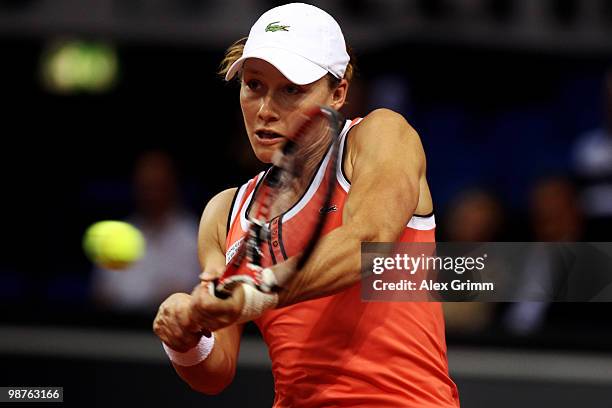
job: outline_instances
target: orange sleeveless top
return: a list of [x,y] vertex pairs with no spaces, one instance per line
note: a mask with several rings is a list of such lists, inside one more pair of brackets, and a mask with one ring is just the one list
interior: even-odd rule
[[[440,303],[394,302],[362,302],[359,283],[335,295],[303,302],[285,308],[270,310],[255,321],[269,349],[275,385],[274,408],[295,407],[413,407],[424,408],[459,407],[457,388],[448,374],[443,314]],[[304,245],[300,238],[300,231],[292,221],[304,211],[320,211],[308,203],[326,177],[335,177],[337,181],[324,232],[342,225],[342,211],[350,186],[339,164],[336,174],[329,174],[326,156],[305,195],[289,211],[272,221],[274,233],[269,242],[268,250],[274,262],[279,262],[300,252]],[[238,189],[230,212],[226,259],[230,259],[247,227],[246,214],[254,192],[265,174],[261,173]],[[435,242],[435,220],[432,214],[428,217],[413,216],[401,237],[401,242]],[[360,119],[345,123],[341,136],[340,157],[342,161],[349,129],[358,123]]]

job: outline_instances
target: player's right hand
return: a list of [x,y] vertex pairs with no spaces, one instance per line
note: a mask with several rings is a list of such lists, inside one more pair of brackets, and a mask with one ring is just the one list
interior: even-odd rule
[[198,325],[191,317],[192,296],[184,293],[175,293],[168,297],[160,306],[153,324],[153,330],[158,337],[168,346],[174,350],[181,352],[185,352],[196,346],[200,340],[202,335],[209,335],[211,334]]

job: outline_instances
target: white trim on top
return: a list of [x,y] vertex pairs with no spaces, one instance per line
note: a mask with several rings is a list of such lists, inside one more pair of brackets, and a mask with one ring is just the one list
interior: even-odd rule
[[[336,177],[338,182],[344,191],[348,193],[350,186],[350,182],[346,179],[342,170],[343,168],[344,148],[345,150],[346,141],[349,130],[353,127],[349,125],[353,122],[351,120],[347,120],[343,129],[341,133],[341,139],[339,149],[339,156],[338,158],[339,162],[336,171]],[[364,118],[359,118],[353,126],[357,125]]]
[[302,197],[289,211],[285,213],[282,218],[284,222],[289,220],[305,207],[312,198],[318,189],[325,175],[327,167],[332,152],[331,148],[327,153],[316,174],[314,178],[306,192]]
[[428,217],[413,216],[407,225],[407,227],[418,230],[422,230],[424,231],[434,229],[436,226],[435,217],[432,213],[432,215]]
[[[305,207],[312,198],[318,189],[327,171],[328,164],[332,150],[330,149],[327,154],[318,170],[316,175],[308,189],[301,199],[283,216],[283,221],[289,220]],[[340,134],[341,142],[342,144],[345,139],[345,137],[350,127],[351,120],[346,120],[343,128]],[[341,168],[342,152],[342,145],[340,145],[337,154],[341,155],[338,158],[339,162],[337,168]]]
[[234,223],[236,215],[237,216],[245,191],[249,183],[247,182],[242,185],[239,189],[235,198],[231,211],[230,224],[230,228]]
[[243,231],[248,231],[249,223],[246,218],[246,211],[249,206],[254,194],[258,184],[263,176],[265,172],[261,171],[253,181],[255,183],[254,187],[245,201],[240,211],[240,220]]

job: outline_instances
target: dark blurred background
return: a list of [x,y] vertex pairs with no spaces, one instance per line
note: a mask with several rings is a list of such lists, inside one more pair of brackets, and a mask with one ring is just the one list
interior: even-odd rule
[[[266,355],[254,326],[248,329],[236,384],[219,397],[203,397],[191,391],[176,377],[150,330],[157,306],[171,292],[190,289],[197,281],[195,246],[197,222],[208,199],[221,190],[244,183],[261,168],[249,151],[239,107],[237,85],[224,83],[215,73],[227,45],[244,36],[260,13],[283,2],[267,1],[161,0],[0,0],[0,86],[2,97],[3,252],[0,261],[0,385],[64,385],[66,404],[116,406],[153,401],[161,406],[198,404],[221,405],[270,406],[274,394]],[[426,153],[440,241],[609,241],[612,215],[612,4],[606,0],[338,0],[314,3],[336,16],[357,56],[358,75],[350,88],[346,116],[363,116],[376,107],[387,107],[402,113],[421,136]],[[524,304],[446,304],[450,366],[465,407],[526,405],[612,406],[612,335],[609,304]],[[87,226],[101,219],[126,219],[142,229],[148,241],[147,258],[126,272],[108,272],[92,266],[83,253],[80,241]]]

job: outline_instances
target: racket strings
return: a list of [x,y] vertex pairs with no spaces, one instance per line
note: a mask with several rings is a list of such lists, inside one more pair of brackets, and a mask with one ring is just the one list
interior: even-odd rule
[[323,114],[312,116],[302,124],[292,139],[287,141],[281,152],[274,159],[274,166],[266,176],[262,188],[255,198],[252,217],[261,222],[268,222],[292,208],[304,195],[310,186],[333,140],[333,131],[327,119]]
[[[247,215],[251,224],[242,246],[216,286],[219,292],[228,292],[235,282],[246,282],[259,288],[261,276],[249,269],[249,265],[261,267],[277,262],[282,262],[283,258],[298,256],[297,260],[290,269],[299,271],[312,252],[321,234],[329,214],[340,209],[330,204],[335,185],[338,155],[340,120],[338,113],[328,108],[319,107],[309,112],[298,130],[273,159],[274,166],[266,175],[256,192]],[[284,239],[280,239],[280,229],[271,231],[275,225],[282,225]],[[287,243],[291,243],[291,251],[287,247]]]

